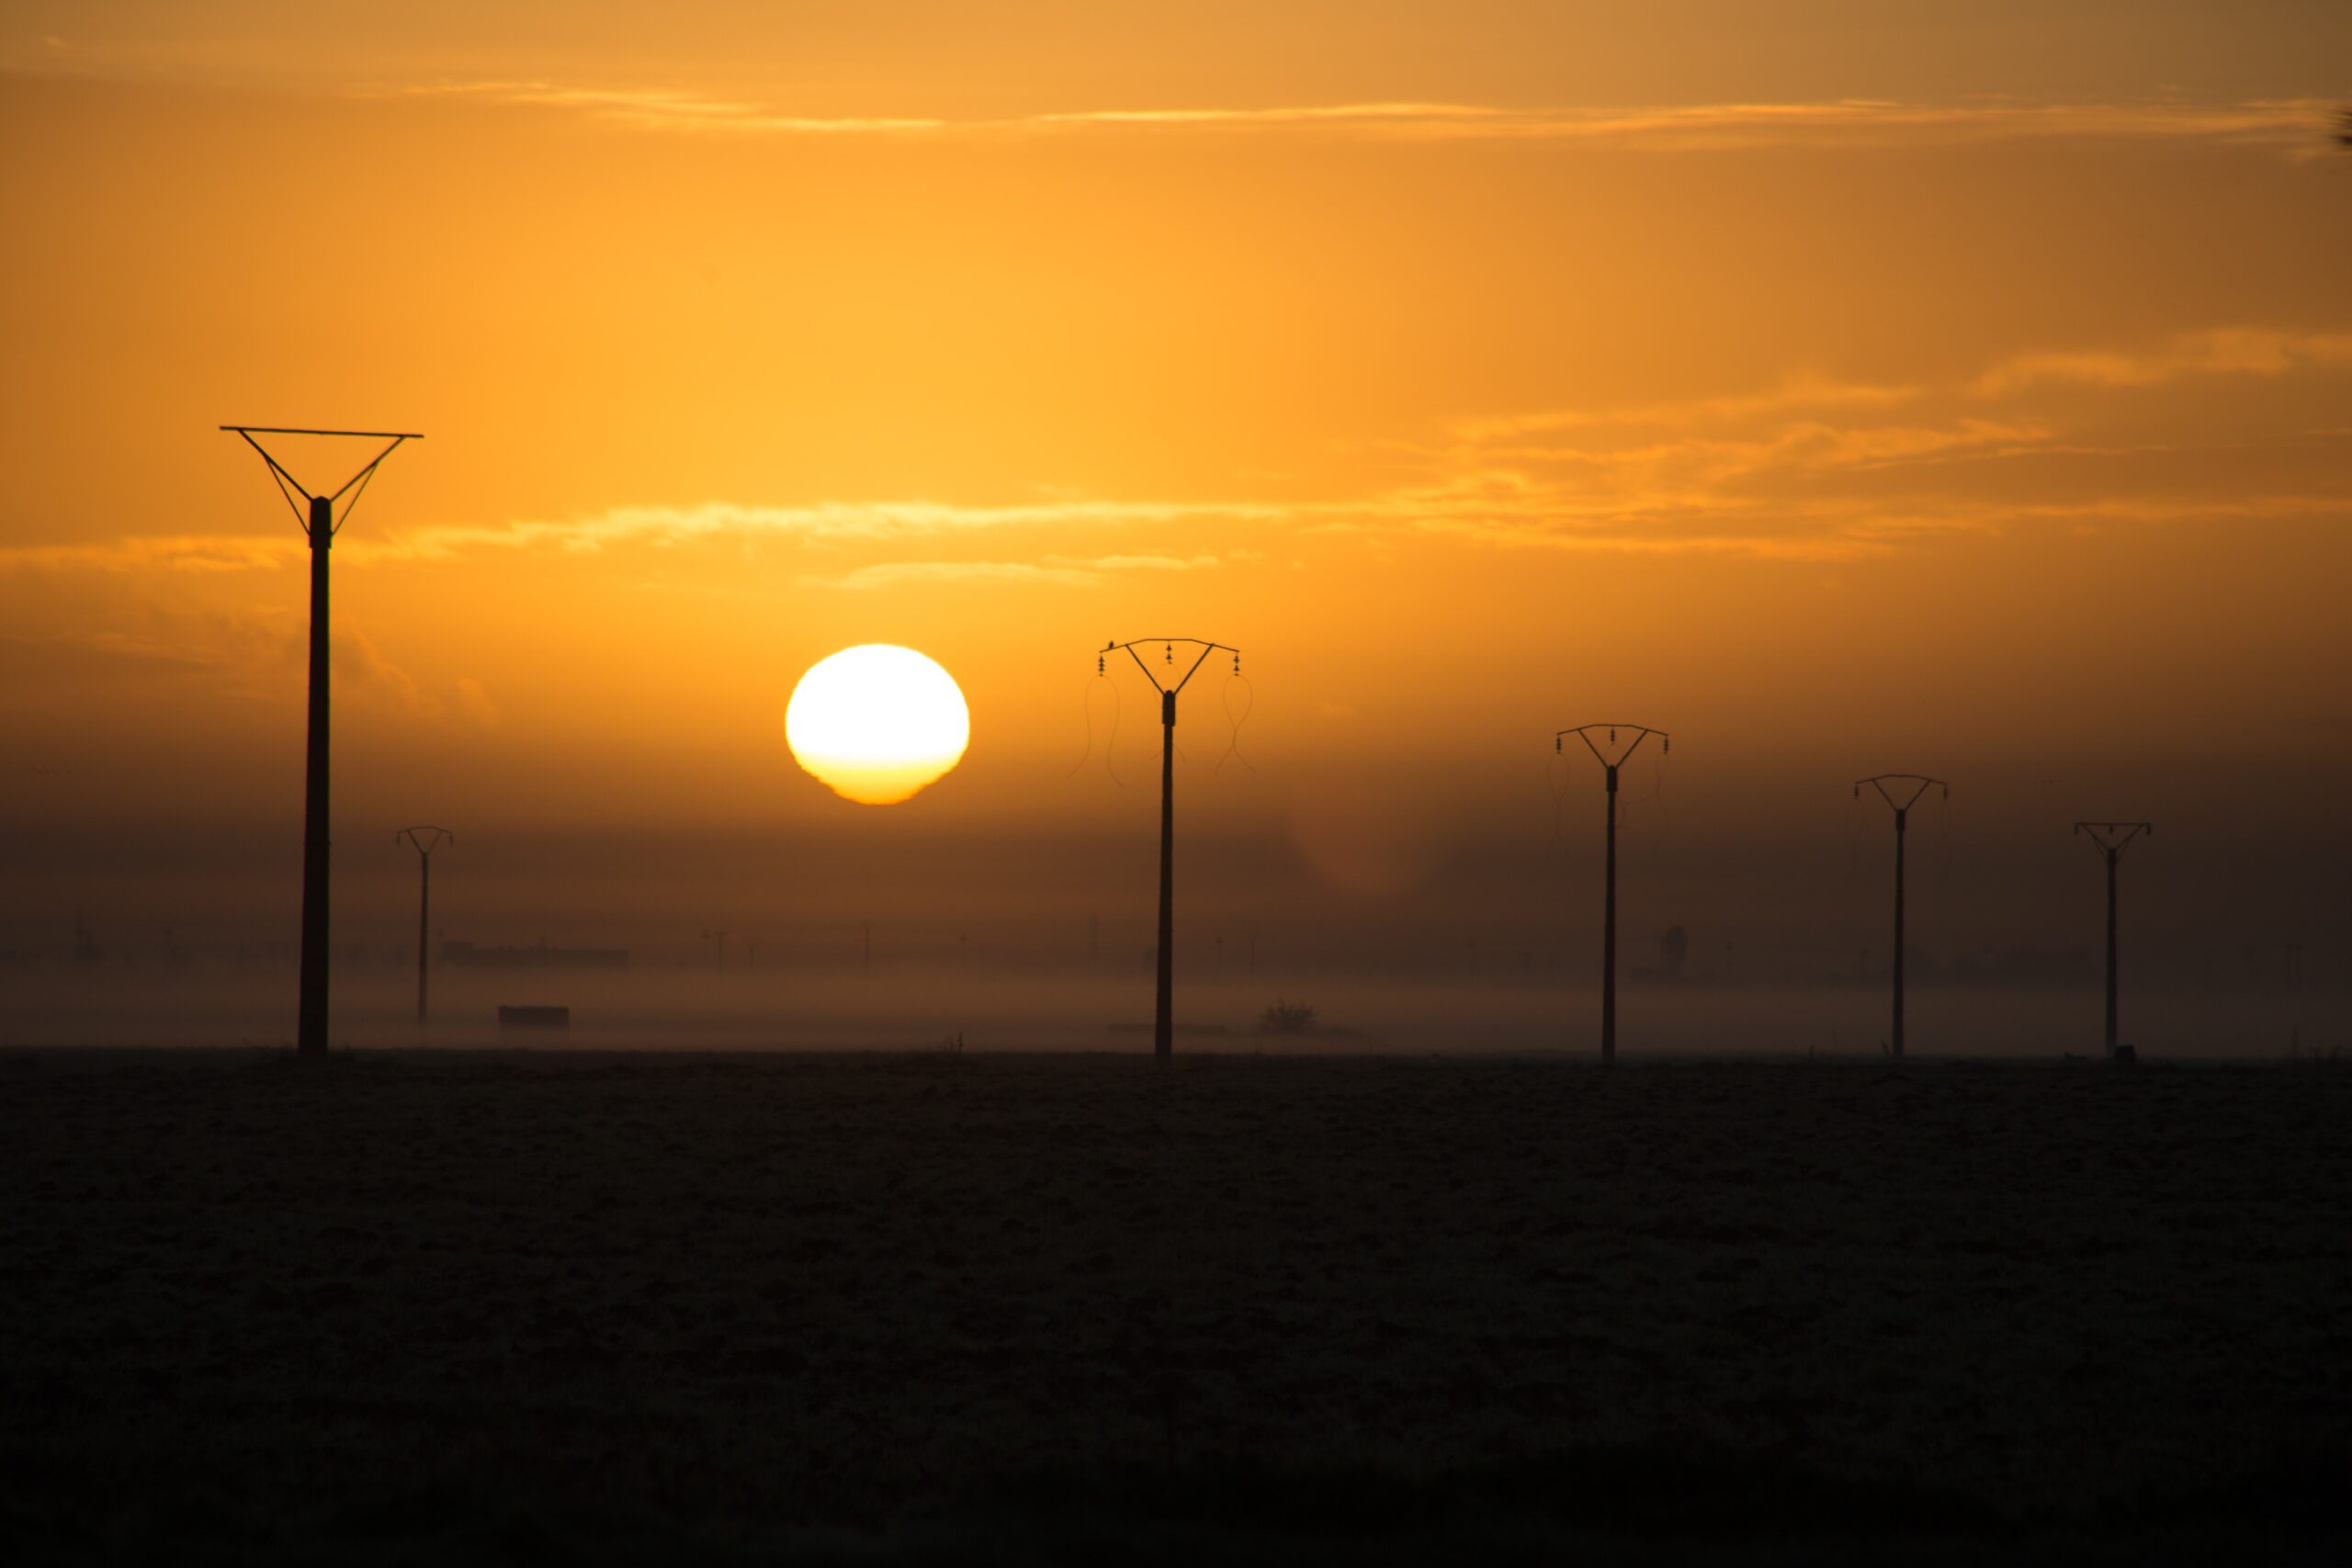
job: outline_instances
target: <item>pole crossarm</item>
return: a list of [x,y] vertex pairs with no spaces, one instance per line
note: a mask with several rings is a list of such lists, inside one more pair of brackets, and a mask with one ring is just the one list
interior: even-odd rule
[[[219,429],[238,434],[262,457],[283,491],[290,490],[288,502],[293,506],[293,495],[300,495],[306,503],[320,498],[301,484],[255,437],[259,435],[286,435],[341,437],[387,441],[387,445],[339,488],[325,496],[330,508],[348,493],[352,502],[345,509],[345,520],[379,465],[403,442],[424,439],[420,433],[319,430],[290,427],[266,427],[223,424]],[[294,506],[307,534],[310,525],[300,505]],[[330,525],[329,538],[340,531],[342,519]]]
[[[1566,737],[1573,734],[1582,740],[1599,761],[1610,768],[1620,767],[1648,737],[1655,735],[1660,739],[1662,752],[1670,752],[1670,739],[1668,732],[1642,726],[1619,723],[1595,723],[1555,731],[1555,751],[1561,750]],[[1618,750],[1613,757],[1602,750],[1602,743],[1595,740],[1592,734],[1605,731],[1607,745]],[[1621,729],[1633,731],[1632,739],[1619,747],[1617,732]]]
[[[1103,660],[1113,651],[1126,651],[1154,687],[1164,694],[1181,692],[1211,652],[1224,651],[1233,655],[1237,674],[1239,667],[1240,650],[1237,648],[1197,638],[1159,637],[1124,642],[1107,642],[1098,653],[1098,673],[1103,672]],[[1200,650],[1180,678],[1171,685],[1162,680],[1137,650],[1155,642],[1163,645],[1164,662],[1172,669],[1174,646],[1181,645]]]
[[[1949,798],[1950,787],[1947,782],[1924,775],[1905,773],[1888,773],[1858,780],[1853,786],[1856,798],[1860,798],[1860,791],[1865,784],[1873,787],[1891,807],[1900,812],[1907,810],[1930,788],[1940,789],[1945,799]],[[1905,785],[1910,786],[1906,795],[1903,793]],[[1897,794],[1903,794],[1903,798],[1897,799]]]
[[[422,855],[428,857],[443,844],[454,841],[454,833],[438,826],[424,825],[401,829],[395,834],[395,843],[405,840],[413,845]],[[429,840],[424,835],[432,835]]]
[[2088,836],[2100,849],[2119,855],[2136,839],[2153,833],[2154,823],[2146,821],[2076,821],[2072,828],[2076,836]]

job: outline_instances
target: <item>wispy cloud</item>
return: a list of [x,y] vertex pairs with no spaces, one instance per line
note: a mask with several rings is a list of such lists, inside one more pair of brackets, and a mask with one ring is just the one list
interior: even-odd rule
[[141,573],[162,571],[205,573],[271,569],[296,558],[309,547],[300,538],[277,536],[134,536],[92,543],[0,547],[0,572],[61,570]]
[[[1091,588],[1121,574],[1200,570],[1239,559],[1266,536],[1451,536],[1489,547],[1734,553],[1825,559],[1886,551],[1924,536],[2042,524],[2085,525],[2343,515],[2352,479],[2325,458],[2326,432],[2302,428],[2270,456],[2301,453],[2293,468],[2258,463],[2242,437],[2194,435],[2141,412],[2140,390],[2195,378],[2303,378],[2309,397],[2326,397],[2352,365],[2352,333],[2234,327],[2188,333],[2154,344],[2018,353],[1938,385],[1883,385],[1803,375],[1759,390],[1672,401],[1491,413],[1452,421],[1433,442],[1381,448],[1414,478],[1376,487],[1274,500],[1261,494],[1141,500],[1061,493],[988,505],[928,499],[617,507],[573,517],[391,528],[355,539],[342,551],[352,565],[428,565],[495,553],[661,550],[716,545],[789,562],[776,581],[855,592],[935,581]],[[302,542],[277,534],[253,536],[180,536],[0,547],[0,576],[208,574],[295,569]],[[1197,531],[1211,553],[1175,555],[1148,547]],[[2259,471],[2277,492],[2247,496],[2245,477]]]
[[984,560],[930,560],[874,563],[835,576],[804,576],[800,580],[804,585],[861,591],[898,587],[921,582],[992,581],[1062,587],[1093,587],[1114,573],[1138,571],[1185,571],[1217,566],[1219,557],[1204,554],[1185,558],[1148,555],[1116,555],[1080,559],[1055,556],[1035,562]]
[[774,536],[824,543],[875,542],[1028,527],[1140,525],[1207,517],[1273,522],[1284,513],[1280,504],[1243,501],[1129,502],[1077,498],[994,505],[967,505],[925,500],[826,502],[785,507],[712,502],[692,507],[629,506],[570,520],[526,520],[493,525],[433,525],[394,533],[351,546],[353,555],[370,559],[440,559],[480,548],[520,549],[547,547],[590,552],[628,544],[675,545],[714,536]]
[[780,136],[942,136],[1136,133],[1340,135],[1377,140],[1589,143],[1660,150],[2067,138],[2210,141],[2284,145],[2309,143],[2329,122],[2334,107],[2323,100],[2229,102],[2021,103],[1999,100],[1943,104],[1856,99],[1619,107],[1519,107],[1425,101],[1385,101],[1241,107],[1114,107],[962,119],[916,116],[814,116],[681,90],[527,81],[447,81],[368,92],[372,96],[458,97],[573,111],[650,130]]
[[2211,330],[2180,336],[2154,349],[2139,352],[2103,350],[2035,353],[2013,357],[1987,370],[1973,382],[1973,391],[1987,398],[2011,397],[2041,383],[2056,382],[2110,389],[2150,387],[2200,376],[2279,377],[2301,369],[2352,367],[2352,333],[2316,333],[2237,328]]
[[831,136],[936,132],[956,129],[957,122],[928,118],[865,117],[819,117],[782,114],[751,104],[661,89],[573,85],[544,81],[473,81],[408,86],[390,93],[376,89],[365,90],[360,96],[462,97],[518,106],[570,110],[654,130],[708,130],[755,134]]
[[1644,426],[1679,429],[1736,423],[1796,411],[1876,409],[1898,406],[1920,397],[1920,388],[1847,382],[1808,376],[1791,378],[1767,392],[1611,407],[1544,410],[1466,418],[1453,422],[1453,432],[1462,440],[1476,442],[1572,430]]

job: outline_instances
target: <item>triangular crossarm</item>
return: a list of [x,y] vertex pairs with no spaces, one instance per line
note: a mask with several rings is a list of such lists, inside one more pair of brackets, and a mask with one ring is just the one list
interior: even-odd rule
[[2118,855],[2136,839],[2153,833],[2153,823],[2145,821],[2116,822],[2076,821],[2074,825],[2074,834],[2089,837],[2102,850]]
[[422,857],[429,859],[432,853],[445,843],[454,841],[454,834],[446,829],[428,825],[402,829],[395,836],[395,843],[406,840],[418,850]]
[[[1593,723],[1555,732],[1555,751],[1561,750],[1566,737],[1575,735],[1583,741],[1599,761],[1608,768],[1618,768],[1650,736],[1655,735],[1661,740],[1661,752],[1670,752],[1670,739],[1668,732],[1642,726],[1619,723]],[[1630,732],[1632,739],[1622,743],[1618,740],[1620,730]],[[1596,731],[1605,735],[1605,742],[1594,739]],[[1604,744],[1615,751],[1614,755],[1603,749]]]
[[[1113,651],[1126,651],[1154,687],[1163,693],[1181,692],[1211,653],[1223,650],[1233,656],[1235,672],[1238,674],[1240,655],[1238,649],[1198,638],[1164,637],[1138,639],[1125,643],[1107,642],[1098,654],[1098,673],[1103,672],[1103,660]],[[1163,645],[1164,662],[1172,671],[1174,645],[1182,644],[1200,650],[1182,675],[1170,684],[1151,668],[1137,650],[1155,642]]]
[[[420,433],[396,433],[322,430],[285,427],[254,427],[223,424],[221,430],[237,434],[263,457],[307,536],[310,530],[309,512],[293,499],[299,494],[306,503],[320,498],[300,483],[256,437],[263,435],[322,436],[382,440],[389,443],[339,488],[325,497],[330,509],[348,493],[352,499],[343,511],[345,520],[378,468],[402,442],[423,438]],[[338,519],[329,527],[329,539],[340,530],[343,519]]]
[[1945,799],[1949,798],[1950,787],[1947,782],[1927,776],[1905,773],[1891,773],[1858,780],[1853,786],[1857,799],[1863,785],[1872,786],[1893,809],[1905,812],[1931,788],[1940,789]]

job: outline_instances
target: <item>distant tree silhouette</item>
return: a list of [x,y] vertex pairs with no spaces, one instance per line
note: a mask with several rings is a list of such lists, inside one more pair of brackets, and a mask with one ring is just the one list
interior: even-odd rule
[[2341,145],[2352,149],[2352,106],[2340,110],[2337,118],[2337,128],[2335,140]]

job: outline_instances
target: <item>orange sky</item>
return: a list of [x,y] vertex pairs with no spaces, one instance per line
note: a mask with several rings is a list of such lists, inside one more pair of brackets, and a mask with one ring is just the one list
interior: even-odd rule
[[[972,833],[1143,823],[1147,693],[1124,694],[1120,792],[1082,772],[1084,682],[1103,639],[1177,631],[1246,649],[1254,775],[1227,766],[1218,683],[1186,705],[1186,810],[1291,839],[1334,789],[1374,792],[1459,834],[1550,820],[1540,773],[1555,728],[1617,716],[1673,728],[1690,786],[1759,831],[1794,832],[1816,786],[1833,831],[1851,777],[1885,769],[2085,780],[2056,815],[2151,815],[2235,832],[2244,811],[2214,779],[2267,773],[2330,812],[2352,775],[2343,592],[2352,561],[2352,157],[2327,138],[2352,30],[2341,4],[1308,4],[66,5],[29,0],[0,17],[0,711],[11,831],[80,822],[299,821],[304,573],[295,525],[224,421],[423,430],[382,472],[336,550],[338,835],[416,821],[823,829],[852,810],[790,765],[780,718],[797,673],[847,643],[905,642],[956,671],[973,710],[965,766],[903,810]],[[337,454],[295,452],[297,472],[338,484]]]

